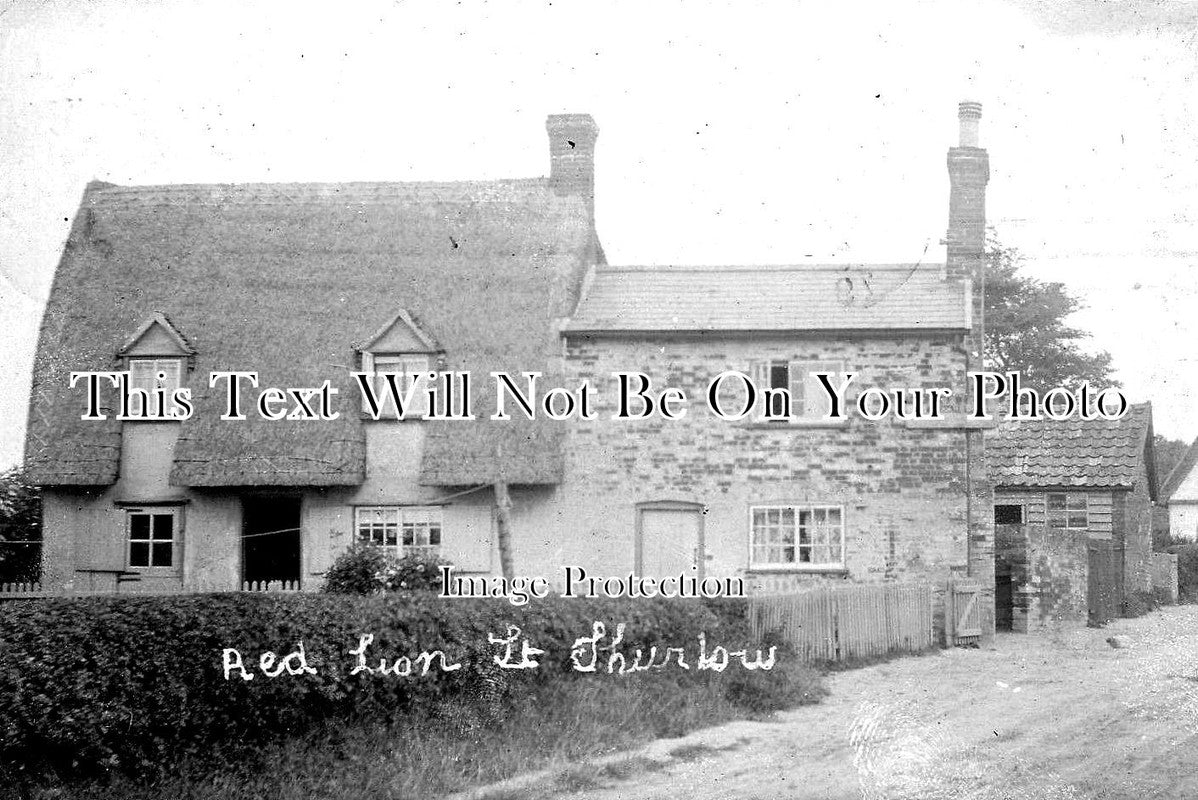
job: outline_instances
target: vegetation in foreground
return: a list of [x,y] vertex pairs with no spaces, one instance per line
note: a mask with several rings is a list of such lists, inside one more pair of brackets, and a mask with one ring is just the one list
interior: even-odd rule
[[435,796],[500,781],[517,775],[626,750],[659,738],[676,736],[735,719],[759,717],[777,709],[818,702],[825,693],[818,670],[785,657],[770,673],[706,673],[700,680],[693,675],[661,672],[630,676],[594,675],[575,681],[541,686],[509,707],[487,702],[486,698],[462,698],[430,713],[421,712],[390,722],[363,720],[347,724],[328,722],[294,738],[271,742],[259,748],[219,742],[205,763],[185,760],[140,778],[118,775],[75,782],[66,774],[25,789],[25,797],[70,800],[250,800],[411,798]]
[[[702,632],[709,655],[718,644],[757,650],[747,626],[743,601],[548,600],[518,608],[501,601],[444,601],[427,591],[363,596],[323,594],[60,598],[11,602],[0,619],[0,785],[23,797],[99,798],[425,796],[503,778],[566,758],[602,754],[713,724],[819,699],[819,675],[783,651],[770,671],[745,669],[733,655],[726,671],[697,670]],[[493,662],[488,637],[514,628],[544,652],[536,670],[501,670]],[[577,638],[588,634],[597,620],[622,638],[618,646],[610,635],[597,644],[598,672],[579,673],[568,658]],[[632,665],[636,649],[653,649],[662,668],[625,674],[606,674],[607,653],[622,653]],[[691,669],[660,661],[666,647],[684,647]],[[354,642],[362,649],[370,634],[370,662],[364,675],[354,669]],[[230,665],[230,648],[243,655],[252,680]],[[429,674],[420,671],[421,656],[437,651],[448,658],[428,657]],[[299,647],[314,671],[299,670]],[[269,652],[274,678],[257,656]],[[278,675],[289,661],[296,672]]]

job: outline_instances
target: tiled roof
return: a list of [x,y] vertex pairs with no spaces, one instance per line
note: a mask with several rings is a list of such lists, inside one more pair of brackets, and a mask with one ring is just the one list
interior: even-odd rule
[[729,267],[599,267],[591,277],[580,304],[564,330],[570,332],[807,331],[872,330],[968,330],[969,322],[964,283],[944,280],[939,265],[837,265]]
[[986,436],[986,457],[993,483],[997,486],[1074,487],[1111,487],[1132,488],[1145,471],[1149,471],[1149,484],[1155,484],[1151,463],[1152,429],[1150,403],[1132,406],[1124,417],[1118,421],[1073,419],[1062,421],[1048,419],[1004,422]]

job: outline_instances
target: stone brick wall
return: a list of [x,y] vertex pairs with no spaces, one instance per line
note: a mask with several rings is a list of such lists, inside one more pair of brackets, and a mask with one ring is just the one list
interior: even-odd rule
[[[928,581],[941,592],[948,577],[967,575],[970,560],[991,564],[991,505],[976,491],[985,473],[980,451],[975,448],[974,497],[968,498],[966,436],[961,429],[917,427],[891,420],[874,422],[854,417],[841,424],[752,423],[723,421],[708,411],[704,400],[710,380],[728,368],[749,373],[753,360],[840,361],[857,376],[848,396],[851,403],[863,387],[950,388],[963,393],[965,361],[960,337],[745,338],[697,336],[656,340],[574,337],[568,343],[566,366],[572,382],[587,380],[595,387],[597,420],[570,426],[565,475],[555,505],[556,513],[574,521],[592,559],[608,559],[612,567],[628,567],[634,550],[632,521],[638,503],[666,501],[692,502],[704,505],[706,575],[740,575],[761,590],[787,591],[814,581]],[[843,570],[754,570],[749,563],[750,506],[775,503],[837,504],[844,509],[845,561]],[[615,408],[613,371],[634,369],[650,375],[656,388],[679,387],[692,400],[682,420],[611,421]],[[983,603],[987,631],[993,628],[993,575],[978,577],[987,588]],[[974,542],[968,541],[970,510],[975,515]]]
[[1123,503],[1122,528],[1124,539],[1124,575],[1126,592],[1151,591],[1152,585],[1152,502],[1150,497],[1146,470],[1141,467],[1134,489],[1129,493],[1119,493],[1125,495]]
[[1169,603],[1178,603],[1178,557],[1175,553],[1152,553],[1152,579],[1153,589],[1161,599]]
[[1085,531],[1049,530],[1039,526],[1015,525],[1000,525],[995,528],[995,550],[997,569],[1011,575],[1013,608],[1013,632],[1033,633],[1058,624],[1085,624],[1088,617],[1088,537]]

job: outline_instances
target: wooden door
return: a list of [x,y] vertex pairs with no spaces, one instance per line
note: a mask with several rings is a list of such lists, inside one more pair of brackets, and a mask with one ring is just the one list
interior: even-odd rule
[[946,604],[947,638],[949,646],[971,645],[979,643],[982,632],[981,609],[981,588],[977,582],[969,580],[954,580],[949,582]]
[[637,530],[636,570],[639,576],[662,577],[684,575],[696,575],[700,580],[703,576],[702,510],[698,507],[646,506],[640,509]]

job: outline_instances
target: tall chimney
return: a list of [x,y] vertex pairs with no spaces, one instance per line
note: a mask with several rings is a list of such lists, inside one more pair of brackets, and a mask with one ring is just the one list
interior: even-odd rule
[[989,176],[989,164],[987,151],[979,146],[979,125],[981,117],[981,103],[965,101],[959,104],[959,119],[960,125],[959,146],[949,148],[947,160],[950,182],[949,221],[946,241],[947,251],[945,274],[948,279],[973,278],[975,283],[979,280],[984,256],[985,230],[985,191]]
[[550,144],[550,184],[555,194],[580,196],[584,199],[593,219],[594,209],[594,152],[599,128],[590,114],[559,114],[549,116],[546,123]]

